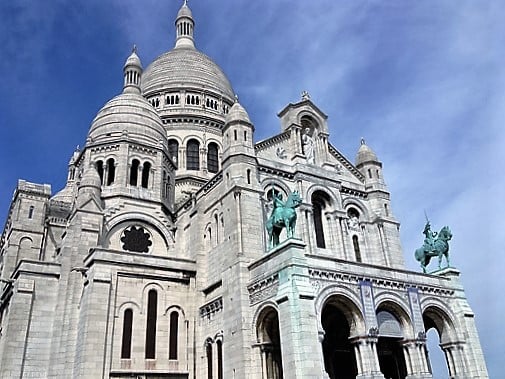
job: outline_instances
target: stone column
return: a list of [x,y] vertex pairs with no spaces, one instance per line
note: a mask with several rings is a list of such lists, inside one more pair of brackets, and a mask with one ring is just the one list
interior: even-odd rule
[[345,222],[343,218],[342,217],[338,217],[338,232],[340,236],[341,240],[342,247],[344,258],[344,259],[349,260],[348,253],[348,251],[346,245],[344,230],[343,227],[344,229],[343,223]]
[[324,360],[324,354],[323,343],[325,336],[325,331],[323,330],[318,330],[318,340],[320,345],[321,351],[320,356],[321,374],[321,378],[324,379],[329,379],[328,373],[326,372]]
[[383,223],[378,223],[380,224],[377,224],[379,234],[381,245],[381,247],[383,254],[385,265],[389,267],[390,263],[388,252],[386,248],[386,244],[384,232],[383,226],[384,227]]
[[359,336],[350,340],[354,344],[356,361],[358,372],[357,378],[384,379],[380,369],[377,351],[377,338],[373,336]]
[[137,171],[137,176],[136,185],[137,187],[141,187],[142,185],[142,181],[143,165],[139,163]]
[[308,239],[307,240],[307,246],[310,253],[312,253],[313,246],[312,239],[314,235],[313,232],[313,218],[312,209],[307,209],[306,212],[306,231]]
[[200,170],[203,171],[207,172],[207,159],[206,154],[207,150],[204,146],[204,148],[200,148]]
[[[241,191],[236,189],[234,192],[234,195],[236,203],[236,214],[237,220],[242,220],[241,209]],[[242,225],[239,221],[239,225],[237,225],[238,233],[238,244],[239,249],[238,253],[239,255],[243,254],[243,246],[242,229]],[[223,238],[224,240],[224,236],[223,234]]]
[[463,346],[459,343],[450,342],[440,345],[445,355],[449,370],[450,377],[456,379],[461,378],[465,378],[469,376],[465,362],[463,350]]
[[413,374],[417,371],[416,368],[415,361],[414,363],[415,357],[415,346],[414,342],[410,341],[406,341],[402,343],[402,344],[405,362],[407,374],[407,378],[414,378]]
[[334,217],[332,213],[330,212],[326,212],[325,215],[327,221],[329,238],[329,246],[332,250],[336,250],[337,246],[337,244],[335,238],[335,230],[337,229],[334,222]]
[[180,147],[180,157],[179,155],[180,162],[178,162],[178,169],[184,168],[182,169],[186,170],[186,147]]

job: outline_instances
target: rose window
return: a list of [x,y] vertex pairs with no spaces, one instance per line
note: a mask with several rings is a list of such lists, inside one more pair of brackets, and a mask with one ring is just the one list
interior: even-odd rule
[[149,252],[149,249],[152,244],[151,236],[143,227],[139,226],[133,226],[130,228],[125,230],[120,240],[123,244],[122,248],[127,251],[146,253]]

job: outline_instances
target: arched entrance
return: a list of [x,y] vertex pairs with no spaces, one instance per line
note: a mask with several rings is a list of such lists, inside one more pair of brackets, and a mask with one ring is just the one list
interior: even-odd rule
[[345,313],[347,311],[334,302],[329,302],[323,307],[321,318],[321,323],[325,333],[322,343],[325,369],[330,379],[346,379],[355,378],[358,372],[357,368],[355,355],[353,347],[349,340],[351,327]]
[[[457,374],[455,356],[450,348],[439,348],[443,346],[451,346],[450,341],[453,339],[451,335],[452,330],[452,325],[448,317],[441,311],[434,307],[428,307],[423,314],[423,319],[425,330],[427,333],[427,340],[429,351],[426,352],[430,371],[434,377],[451,377]],[[445,359],[441,357],[445,355]],[[439,346],[436,345],[438,341]]]
[[264,309],[260,314],[258,318],[257,329],[257,337],[261,349],[262,369],[262,377],[265,379],[282,379],[283,377],[281,348],[279,326],[279,320],[277,310],[269,306]]
[[403,379],[407,377],[407,372],[403,350],[401,342],[404,338],[401,324],[395,315],[387,310],[383,309],[377,312],[377,319],[379,328],[377,348],[380,370],[386,379]]

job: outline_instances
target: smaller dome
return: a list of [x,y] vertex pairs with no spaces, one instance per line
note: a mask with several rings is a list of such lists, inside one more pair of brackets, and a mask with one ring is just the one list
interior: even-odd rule
[[378,158],[374,151],[367,145],[366,144],[364,139],[362,137],[361,141],[361,145],[357,153],[356,158],[356,166],[358,166],[368,162],[378,162]]
[[142,69],[142,65],[140,59],[136,53],[137,47],[134,45],[132,52],[125,62],[124,67],[125,68],[131,66],[136,66]]
[[112,99],[104,105],[95,118],[88,134],[88,138],[92,143],[106,141],[108,142],[114,139],[125,138],[134,139],[139,142],[143,142],[153,146],[167,145],[167,137],[161,119],[150,103],[139,94],[131,93],[122,93]]
[[245,122],[251,124],[251,122],[247,112],[237,100],[230,109],[229,112],[226,116],[225,123],[230,123],[236,121]]
[[92,188],[96,189],[101,190],[101,179],[96,169],[93,165],[89,165],[84,171],[81,180],[79,184],[79,190],[83,189],[84,188]]

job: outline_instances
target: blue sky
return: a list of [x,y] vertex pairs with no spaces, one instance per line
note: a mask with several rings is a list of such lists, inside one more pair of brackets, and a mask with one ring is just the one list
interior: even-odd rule
[[[223,68],[256,127],[256,141],[280,132],[276,113],[289,103],[299,100],[301,91],[308,90],[314,103],[329,116],[330,141],[353,162],[362,135],[379,156],[392,196],[392,210],[401,223],[401,235],[408,269],[419,270],[412,253],[421,244],[425,209],[435,229],[449,224],[455,236],[451,242],[452,264],[461,270],[467,296],[476,314],[476,320],[491,377],[501,376],[505,333],[499,318],[505,311],[504,297],[498,281],[505,268],[504,194],[505,132],[505,2],[496,1],[287,1],[248,0],[212,1],[194,0],[190,2],[196,22],[196,45]],[[53,193],[64,187],[67,163],[76,145],[83,145],[92,119],[103,104],[122,90],[122,66],[134,42],[145,67],[158,55],[174,47],[174,20],[181,1],[128,0],[106,1],[1,1],[0,6],[1,83],[0,88],[0,222],[3,226],[17,178],[53,185]]]

